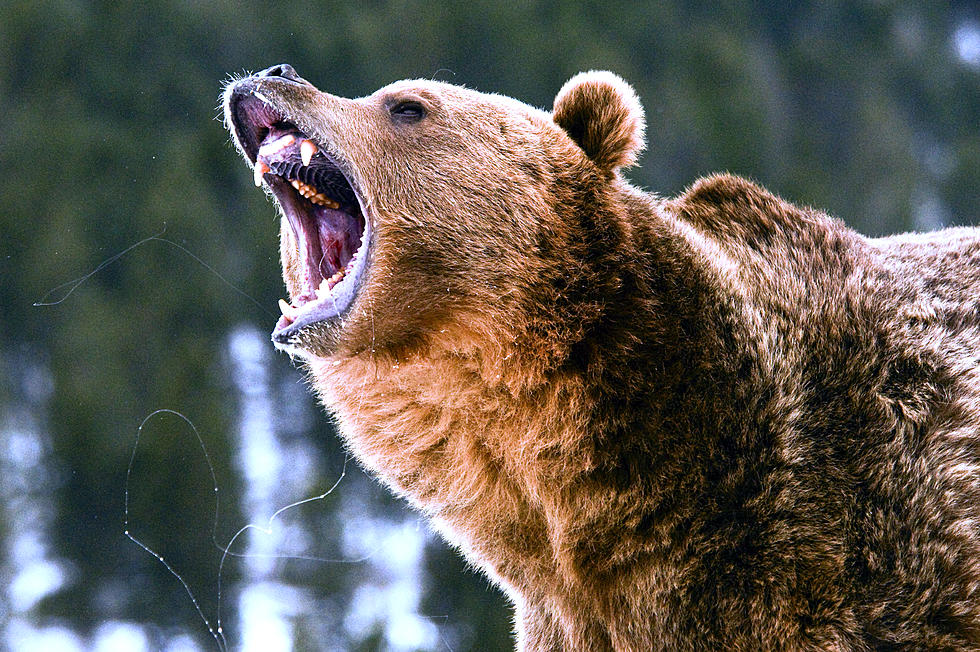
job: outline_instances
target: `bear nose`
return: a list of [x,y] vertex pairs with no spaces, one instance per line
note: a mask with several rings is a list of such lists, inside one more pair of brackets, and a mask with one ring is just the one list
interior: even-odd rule
[[305,84],[309,84],[309,82],[299,76],[295,70],[291,65],[283,63],[268,68],[256,74],[255,77],[280,77],[295,82]]

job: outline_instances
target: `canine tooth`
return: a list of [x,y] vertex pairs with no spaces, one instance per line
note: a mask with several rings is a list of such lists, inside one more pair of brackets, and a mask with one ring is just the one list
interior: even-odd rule
[[293,187],[298,190],[300,189],[301,182],[295,179],[290,182]]
[[304,165],[308,166],[313,156],[317,153],[318,149],[315,143],[307,139],[302,141],[300,148],[301,157]]
[[261,186],[263,179],[263,175],[271,171],[271,167],[263,161],[257,160],[254,167],[254,182],[257,187]]
[[278,304],[282,314],[289,318],[293,317],[295,313],[295,309],[288,303],[284,299],[279,299]]

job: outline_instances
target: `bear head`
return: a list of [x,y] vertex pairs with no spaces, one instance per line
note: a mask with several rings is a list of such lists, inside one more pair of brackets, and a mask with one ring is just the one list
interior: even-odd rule
[[356,100],[321,92],[285,64],[229,83],[224,98],[226,122],[241,152],[254,167],[256,184],[268,188],[281,210],[281,259],[290,302],[280,302],[283,313],[272,335],[277,346],[299,356],[351,356],[366,351],[399,355],[437,345],[460,351],[502,341],[515,341],[530,333],[556,341],[555,329],[579,329],[603,302],[602,292],[616,282],[607,273],[616,263],[603,258],[628,226],[603,216],[618,192],[629,192],[617,171],[634,163],[643,146],[644,114],[631,87],[610,72],[587,72],[574,77],[558,93],[551,114],[509,98],[429,80],[400,81]]

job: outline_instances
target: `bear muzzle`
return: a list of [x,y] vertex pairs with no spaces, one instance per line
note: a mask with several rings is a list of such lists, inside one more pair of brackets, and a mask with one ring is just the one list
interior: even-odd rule
[[338,320],[352,307],[366,273],[371,229],[362,202],[342,164],[299,128],[262,90],[272,85],[303,86],[313,87],[284,63],[235,83],[226,91],[226,119],[243,153],[253,164],[254,181],[258,187],[265,183],[276,199],[290,227],[296,247],[295,256],[284,256],[284,266],[292,265],[293,269],[283,269],[287,277],[294,280],[290,288],[292,302],[279,301],[282,314],[271,336],[279,348],[302,354],[301,331],[315,324]]

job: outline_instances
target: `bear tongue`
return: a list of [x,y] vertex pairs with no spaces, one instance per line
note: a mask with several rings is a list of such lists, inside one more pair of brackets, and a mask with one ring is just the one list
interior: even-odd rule
[[320,299],[342,279],[346,273],[345,266],[354,256],[348,232],[350,216],[340,211],[318,208],[313,216],[302,216],[296,222],[290,221],[298,240],[301,253],[303,272],[303,284],[302,293],[295,298],[298,306]]

